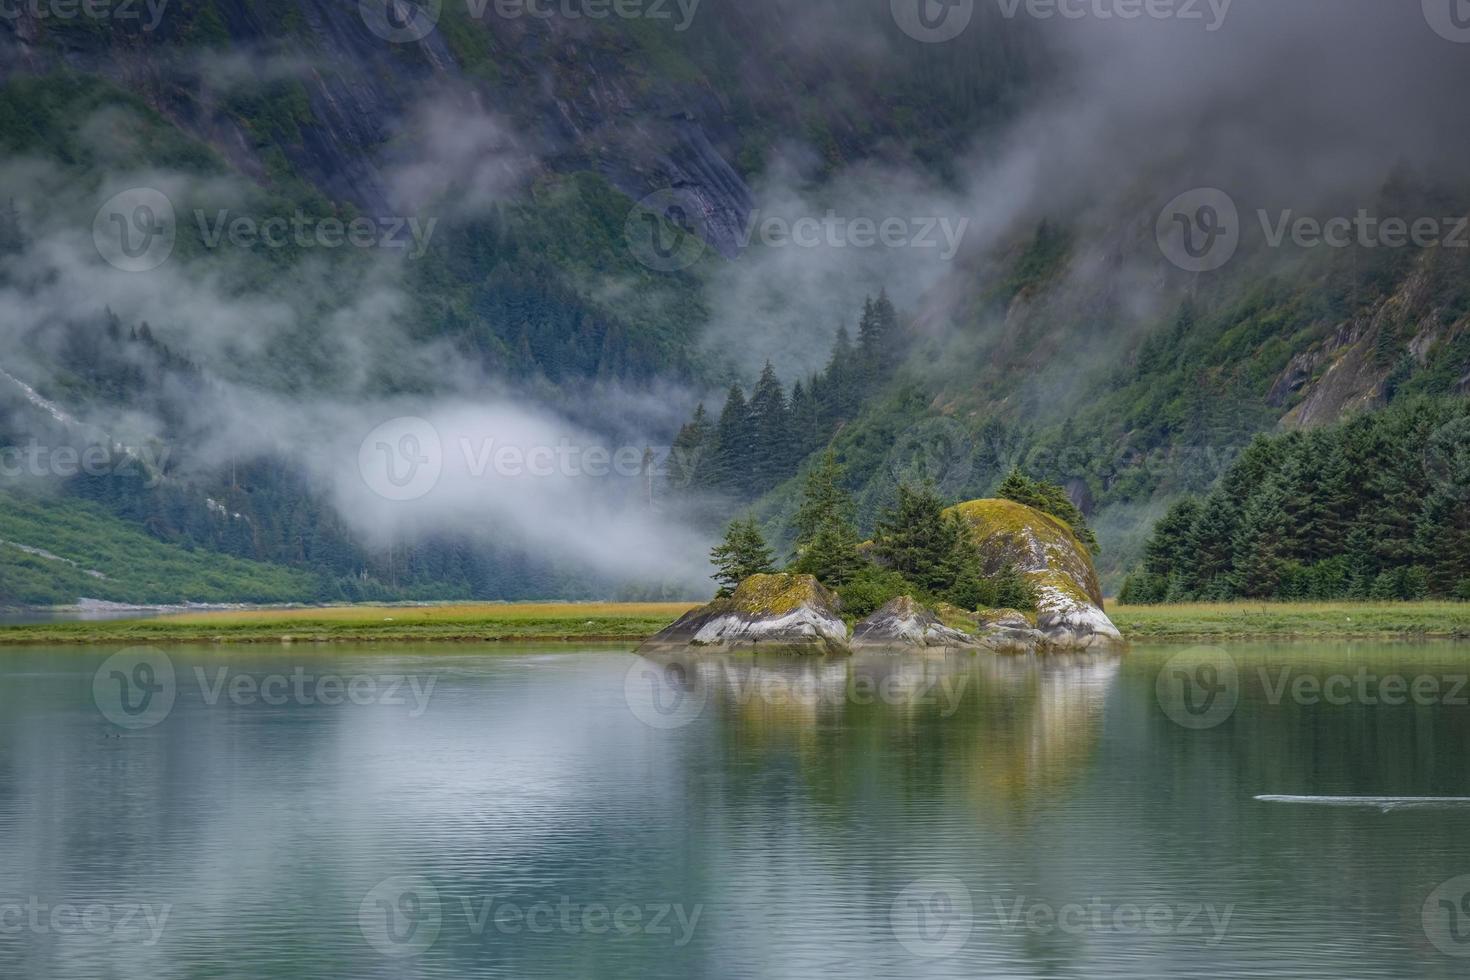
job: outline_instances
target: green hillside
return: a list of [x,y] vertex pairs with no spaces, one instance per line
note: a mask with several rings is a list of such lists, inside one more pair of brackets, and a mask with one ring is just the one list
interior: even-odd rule
[[94,505],[71,499],[42,499],[0,492],[0,604],[71,604],[82,598],[140,604],[196,602],[295,602],[314,593],[315,577],[309,573],[165,544]]

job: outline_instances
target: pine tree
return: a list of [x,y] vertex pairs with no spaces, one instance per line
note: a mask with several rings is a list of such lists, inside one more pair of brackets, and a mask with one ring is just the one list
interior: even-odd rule
[[733,593],[740,583],[751,576],[773,572],[773,553],[767,545],[759,526],[753,517],[732,522],[727,529],[723,542],[712,550],[711,559],[718,569],[715,580],[722,585],[720,596],[727,596]]
[[897,343],[898,323],[897,312],[885,289],[880,292],[877,300],[866,303],[859,333],[858,349],[866,380],[868,384],[880,383],[890,376],[897,361],[895,350]]
[[809,472],[804,485],[801,503],[792,521],[795,545],[798,550],[812,541],[824,523],[833,520],[849,524],[853,522],[855,509],[851,496],[840,484],[845,472],[830,449]]
[[878,521],[874,549],[881,562],[930,595],[938,595],[950,588],[979,557],[963,521],[954,515],[944,513],[946,505],[932,485],[926,484],[916,488],[902,484],[898,489],[898,501]]
[[769,360],[752,394],[749,406],[754,457],[751,468],[752,487],[760,492],[769,489],[786,477],[792,464],[790,411],[783,388]]
[[853,418],[862,396],[862,380],[849,333],[845,327],[839,327],[832,353],[821,387],[821,413],[825,426],[830,430]]
[[1235,541],[1235,556],[1232,581],[1235,594],[1253,598],[1276,598],[1291,552],[1291,521],[1286,508],[1288,497],[1280,477],[1273,476],[1250,500],[1242,515]]
[[668,466],[668,483],[671,488],[677,490],[687,490],[709,485],[710,454],[714,432],[704,404],[699,403],[693,417],[680,431],[672,446]]
[[865,563],[858,551],[858,534],[853,522],[854,507],[850,494],[841,487],[842,469],[829,451],[808,474],[800,507],[792,523],[795,539],[792,571],[814,575],[825,584],[835,588],[847,583]]
[[1166,579],[1182,572],[1189,562],[1189,536],[1200,514],[1201,506],[1196,498],[1188,497],[1174,504],[1164,518],[1160,520],[1145,548],[1145,568],[1148,573]]
[[1013,468],[1007,477],[996,490],[996,496],[1027,505],[1058,518],[1069,525],[1078,538],[1094,555],[1100,551],[1100,546],[1084,515],[1073,503],[1063,488],[1055,484],[1030,479],[1018,468]]
[[1184,575],[1184,587],[1187,594],[1197,599],[1229,598],[1233,589],[1231,577],[1234,568],[1235,540],[1239,517],[1235,504],[1223,489],[1218,488],[1206,498],[1199,515],[1188,536],[1188,548],[1193,560]]
[[738,383],[731,386],[717,425],[711,461],[712,485],[721,491],[744,497],[752,491],[751,467],[754,447],[752,419],[743,389]]
[[793,387],[790,403],[791,419],[792,451],[794,460],[804,459],[824,443],[825,439],[821,424],[820,411],[814,393],[814,387],[798,380]]

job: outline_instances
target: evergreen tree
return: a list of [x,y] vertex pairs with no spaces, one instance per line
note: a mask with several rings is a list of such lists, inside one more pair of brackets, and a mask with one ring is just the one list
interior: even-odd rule
[[1187,497],[1174,504],[1165,516],[1155,527],[1154,534],[1145,546],[1145,568],[1148,573],[1164,579],[1168,579],[1182,572],[1190,560],[1190,547],[1189,536],[1201,512],[1201,506],[1197,498]]
[[790,401],[792,454],[794,462],[804,459],[823,444],[827,440],[822,428],[820,408],[814,393],[814,386],[798,380],[794,385]]
[[1099,544],[1084,515],[1073,503],[1063,488],[1055,484],[1031,479],[1015,467],[997,489],[996,496],[1021,503],[1056,517],[1069,525],[1078,538],[1094,555],[1100,551]]
[[798,550],[811,542],[824,524],[830,521],[852,524],[855,510],[851,495],[840,485],[845,472],[830,449],[809,472],[804,485],[801,503],[792,521],[795,545]]
[[710,456],[714,431],[704,404],[700,403],[697,407],[693,418],[681,429],[672,446],[668,466],[668,481],[671,488],[682,490],[708,485],[709,480]]
[[1271,478],[1263,489],[1251,498],[1243,514],[1236,534],[1233,585],[1236,594],[1252,598],[1270,598],[1277,595],[1290,556],[1291,522],[1286,509],[1288,498],[1280,478]]
[[808,474],[800,507],[792,523],[796,535],[792,570],[802,574],[811,574],[830,587],[837,588],[848,582],[862,567],[864,562],[858,550],[858,534],[853,522],[854,507],[850,494],[841,487],[842,469],[829,451]]
[[754,446],[752,419],[743,389],[739,384],[733,384],[730,389],[716,429],[711,462],[712,483],[715,488],[739,496],[747,496],[752,490],[751,468]]
[[752,487],[762,492],[775,486],[787,475],[792,464],[790,411],[783,388],[769,360],[752,394],[749,406],[753,444],[753,456],[751,468]]
[[711,559],[718,571],[714,578],[721,585],[720,596],[727,596],[733,593],[740,583],[751,576],[774,572],[773,553],[768,546],[758,524],[753,517],[732,522],[727,529],[723,542],[712,550]]
[[832,353],[820,390],[821,417],[829,431],[852,419],[861,400],[863,388],[861,372],[855,357],[851,339],[846,327],[839,327]]
[[876,301],[866,301],[859,328],[858,353],[864,382],[870,385],[881,383],[891,374],[897,360],[896,351],[898,327],[897,312],[884,289]]
[[1188,548],[1193,560],[1183,575],[1186,594],[1199,599],[1225,599],[1232,595],[1236,535],[1239,519],[1236,506],[1223,489],[1216,489],[1205,500],[1198,519],[1190,531]]
[[858,536],[852,525],[838,521],[827,521],[821,525],[791,566],[791,572],[814,575],[820,582],[832,588],[839,588],[853,579],[866,564],[858,549]]
[[954,515],[944,513],[946,505],[931,484],[916,487],[900,485],[896,505],[879,518],[874,545],[875,553],[884,565],[900,574],[925,594],[938,596],[962,579],[967,571],[978,566],[978,553],[962,520]]
[[1192,516],[1182,505],[1161,520],[1147,545],[1143,567],[1129,578],[1124,593],[1129,601],[1252,598],[1406,598],[1455,595],[1470,572],[1470,449],[1470,441],[1450,422],[1464,415],[1462,403],[1410,400],[1325,430],[1256,439]]

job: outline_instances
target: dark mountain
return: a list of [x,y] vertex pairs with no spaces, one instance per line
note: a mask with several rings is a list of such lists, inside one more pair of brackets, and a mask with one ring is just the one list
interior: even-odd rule
[[[207,0],[116,19],[0,19],[0,155],[12,204],[0,217],[2,440],[155,459],[146,481],[55,466],[7,476],[34,509],[85,500],[162,544],[276,565],[313,577],[316,598],[699,593],[703,537],[733,510],[750,506],[782,537],[804,461],[829,445],[846,466],[867,526],[905,480],[930,477],[953,499],[984,496],[1015,467],[1065,486],[1099,529],[1104,573],[1116,582],[1171,499],[1208,489],[1259,431],[1322,425],[1408,397],[1462,398],[1470,382],[1465,265],[1454,218],[1470,210],[1457,160],[1460,108],[1436,95],[1464,81],[1463,51],[1419,17],[1360,2],[1301,11],[1239,1],[1223,24],[1046,22],[978,4],[968,29],[942,44],[917,41],[888,3],[835,0],[640,4],[638,18],[505,15],[524,6],[327,0]],[[424,458],[418,430],[369,435],[403,418],[428,420],[444,475],[424,500],[395,500],[364,471],[381,448],[390,463]],[[1435,234],[1401,246],[1357,238],[1340,248],[1271,229],[1359,214],[1435,221]],[[1207,269],[1176,249],[1175,223],[1233,249],[1223,265]],[[558,459],[549,477],[489,462],[505,446]],[[731,384],[741,384],[758,418],[716,420]],[[704,399],[709,433],[675,437]],[[1191,188],[1224,188],[1229,223]],[[1363,78],[1367,54],[1405,69]],[[864,304],[887,292],[882,331]],[[617,472],[595,460],[622,447],[628,460]]]

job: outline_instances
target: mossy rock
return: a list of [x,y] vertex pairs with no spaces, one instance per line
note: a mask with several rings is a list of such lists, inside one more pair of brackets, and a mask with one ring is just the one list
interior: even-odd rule
[[711,607],[720,606],[727,611],[752,616],[780,616],[790,614],[805,606],[815,606],[837,610],[841,607],[840,598],[811,575],[765,574],[751,577],[742,582],[731,596],[716,601]]
[[980,617],[977,613],[963,609],[950,603],[940,602],[934,608],[934,612],[942,623],[950,628],[973,634],[981,627]]
[[980,628],[1004,627],[1015,628],[1035,628],[1037,624],[1037,614],[1033,612],[1025,612],[1013,609],[983,609],[974,615]]
[[960,517],[969,527],[982,556],[986,574],[997,574],[1010,564],[1039,587],[1046,586],[1060,591],[1076,601],[1102,607],[1103,599],[1100,583],[1089,552],[1067,524],[1052,516],[1023,504],[1003,499],[988,499],[960,504],[947,511]]
[[841,602],[837,595],[809,575],[770,574],[754,576],[742,582],[731,596],[721,598],[689,614],[648,641],[642,650],[703,649],[726,651],[736,649],[757,649],[763,652],[787,652],[833,654],[847,652],[847,627],[840,614]]

